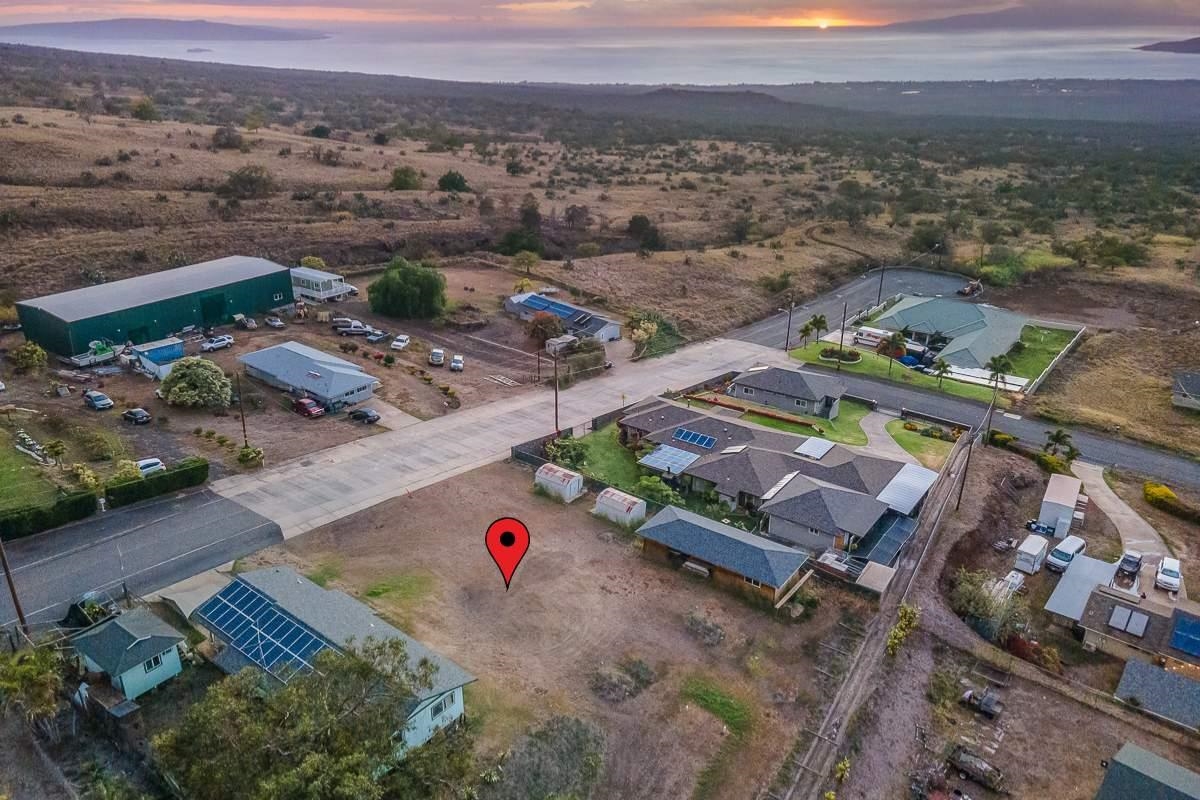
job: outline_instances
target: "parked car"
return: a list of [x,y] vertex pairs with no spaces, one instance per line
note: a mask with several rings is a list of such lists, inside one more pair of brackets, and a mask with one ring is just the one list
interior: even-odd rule
[[122,418],[129,423],[136,425],[148,424],[152,419],[151,415],[141,407],[127,410],[122,414]]
[[146,458],[137,461],[136,464],[142,476],[146,477],[155,473],[166,471],[166,467],[162,460],[158,458]]
[[83,401],[86,407],[96,410],[105,410],[113,408],[114,403],[108,396],[101,392],[94,390],[90,390],[83,393]]
[[363,335],[368,335],[374,330],[358,321],[354,321],[351,325],[339,327],[335,330],[340,336]]
[[274,328],[282,328],[286,326],[282,319],[276,316],[269,316],[264,319],[264,323],[269,327]]
[[388,335],[385,331],[377,330],[376,331],[367,335],[366,340],[368,342],[374,344],[378,343],[386,339]]
[[202,343],[200,348],[202,352],[210,352],[231,347],[234,343],[234,338],[230,335],[219,335],[211,338]]
[[348,415],[349,418],[356,421],[360,421],[366,424],[376,424],[381,418],[378,412],[371,408],[361,408],[351,411]]
[[465,367],[465,361],[463,355],[459,354],[455,354],[452,358],[450,364],[450,370],[453,371],[462,372]]
[[1026,522],[1026,529],[1035,533],[1047,536],[1051,536],[1056,532],[1054,527],[1041,522],[1035,519],[1032,519]]
[[1071,535],[1062,540],[1051,552],[1046,562],[1046,567],[1052,571],[1061,573],[1065,571],[1076,556],[1082,554],[1086,549],[1086,542],[1079,536]]
[[390,346],[392,350],[403,350],[408,347],[411,342],[410,335],[398,334],[394,338]]
[[359,296],[359,290],[356,286],[349,284],[345,284],[348,288],[348,294],[351,296]]
[[431,365],[440,367],[445,365],[445,350],[438,348],[430,351],[428,358],[428,363]]
[[1176,592],[1180,591],[1182,580],[1180,559],[1164,556],[1156,571],[1155,586],[1171,592]]
[[317,418],[325,415],[325,408],[315,401],[309,398],[300,398],[293,401],[292,408],[294,412],[306,417],[313,418]]
[[250,330],[254,330],[258,327],[257,323],[253,318],[238,314],[239,315],[234,315],[234,321],[238,328]]
[[1140,573],[1143,562],[1143,557],[1141,553],[1136,551],[1125,551],[1122,556],[1118,566],[1118,574],[1132,578],[1137,577]]
[[335,329],[348,326],[357,321],[347,317],[334,317],[331,321],[331,327]]

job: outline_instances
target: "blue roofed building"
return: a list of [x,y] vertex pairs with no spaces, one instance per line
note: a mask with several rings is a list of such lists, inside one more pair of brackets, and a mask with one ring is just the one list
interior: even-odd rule
[[689,571],[708,576],[717,584],[750,592],[777,604],[800,579],[800,571],[808,559],[807,553],[674,506],[667,506],[638,529],[644,555],[666,561],[676,566],[688,565]]
[[414,697],[403,737],[405,747],[416,747],[428,741],[437,730],[456,723],[464,714],[463,687],[476,680],[457,664],[406,635],[376,615],[372,609],[340,591],[324,589],[288,567],[273,567],[239,574],[230,584],[196,608],[191,618],[208,632],[221,648],[213,662],[232,675],[247,667],[258,669],[276,683],[286,683],[296,675],[312,671],[318,654],[327,650],[341,651],[366,641],[402,640],[410,665],[433,664],[432,686],[421,688]]
[[290,341],[239,356],[238,360],[245,366],[247,375],[299,397],[309,397],[332,411],[370,399],[379,384],[378,379],[366,373],[360,365],[294,341]]
[[523,321],[529,321],[538,313],[550,313],[560,318],[567,333],[579,337],[590,337],[602,342],[613,341],[621,339],[621,323],[609,317],[564,301],[553,299],[537,293],[521,293],[507,298],[504,303],[505,310]]

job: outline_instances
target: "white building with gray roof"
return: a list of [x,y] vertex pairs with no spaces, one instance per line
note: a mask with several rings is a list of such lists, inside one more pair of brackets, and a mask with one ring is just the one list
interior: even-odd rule
[[361,365],[294,341],[290,341],[239,356],[238,360],[245,366],[248,375],[294,395],[310,398],[332,410],[362,402],[370,398],[379,384],[378,379],[365,372]]

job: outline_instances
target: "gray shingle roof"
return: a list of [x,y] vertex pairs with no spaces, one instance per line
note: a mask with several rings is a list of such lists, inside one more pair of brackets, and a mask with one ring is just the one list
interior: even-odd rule
[[662,430],[669,427],[677,427],[702,416],[701,412],[664,401],[650,401],[634,407],[629,414],[621,419],[621,425],[643,433]]
[[[1170,648],[1170,640],[1173,629],[1173,617],[1160,612],[1159,607],[1150,603],[1140,604],[1134,596],[1124,600],[1115,592],[1103,591],[1096,587],[1090,595],[1079,622],[1081,626],[1152,654],[1168,653],[1179,660],[1196,663],[1196,658]],[[1143,634],[1139,637],[1109,625],[1113,610],[1119,607],[1145,614],[1148,618]]]
[[1136,659],[1130,659],[1127,663],[1114,696],[1128,702],[1132,698],[1145,710],[1194,729],[1200,728],[1200,683],[1176,672],[1169,671]]
[[1093,591],[1096,587],[1109,585],[1116,574],[1118,564],[1105,562],[1085,555],[1077,555],[1067,567],[1044,607],[1046,611],[1062,616],[1077,622],[1081,619]]
[[1180,393],[1193,397],[1200,398],[1200,372],[1179,371],[1174,374],[1174,383],[1173,392]]
[[734,385],[754,388],[796,398],[819,401],[827,397],[837,399],[842,397],[846,390],[845,384],[835,378],[815,373],[776,367],[765,369],[757,369],[743,372],[732,381]]
[[703,561],[775,588],[783,585],[807,561],[807,554],[674,506],[667,506],[638,529],[638,535]]
[[1027,318],[996,307],[947,298],[933,298],[905,296],[871,324],[877,327],[897,331],[906,330],[927,335],[940,334],[950,340],[938,356],[952,365],[969,368],[983,368],[992,356],[1006,354],[1019,339],[1023,328],[1029,323]]
[[872,496],[819,484],[802,476],[796,476],[783,487],[773,498],[762,505],[762,511],[773,517],[777,517],[810,527],[836,537],[838,530],[864,537],[887,512],[889,507]]
[[272,567],[239,574],[238,578],[271,598],[280,609],[306,625],[335,646],[345,647],[352,641],[360,644],[369,637],[378,641],[398,639],[405,643],[406,652],[412,665],[427,660],[437,666],[432,687],[418,695],[418,701],[431,698],[474,681],[474,677],[448,658],[437,653],[378,617],[371,608],[340,591],[324,589],[288,567]]
[[238,361],[271,376],[281,383],[321,398],[332,399],[379,382],[376,378],[364,372],[360,365],[294,341],[290,341],[239,356]]
[[736,454],[724,455],[718,452],[697,461],[685,468],[683,472],[714,483],[722,494],[735,496],[740,492],[745,492],[755,497],[761,497],[786,475],[796,470],[798,458],[777,452],[750,447]]
[[289,268],[264,259],[244,256],[230,256],[224,258],[166,270],[132,278],[96,285],[24,301],[20,305],[40,309],[66,322],[76,321],[115,311],[127,309],[184,295],[225,286],[245,280],[280,272],[287,273]]
[[145,607],[136,607],[72,639],[74,648],[99,666],[110,676],[118,676],[160,654],[169,650],[185,637]]
[[1127,741],[1111,762],[1094,800],[1200,800],[1200,775]]

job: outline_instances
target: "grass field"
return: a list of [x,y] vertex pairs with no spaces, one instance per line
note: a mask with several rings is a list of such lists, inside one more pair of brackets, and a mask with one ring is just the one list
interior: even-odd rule
[[[991,388],[945,379],[939,387],[937,378],[910,370],[899,364],[893,365],[889,374],[889,359],[872,352],[859,350],[863,360],[855,364],[845,364],[841,367],[845,372],[890,380],[921,389],[936,391],[989,403],[993,394]],[[799,360],[825,367],[830,365],[819,360],[820,351],[828,345],[815,341],[805,347],[792,350],[790,355]],[[1010,399],[1002,393],[997,404],[1004,407],[1011,405]]]
[[809,436],[817,436],[843,444],[865,446],[868,442],[867,435],[862,431],[861,421],[870,410],[867,405],[843,400],[839,405],[840,413],[836,420],[789,414],[798,418],[812,422],[820,426],[823,432],[818,432],[807,426],[776,419],[752,412],[745,413],[741,418],[746,421],[788,432]]
[[593,477],[611,485],[627,490],[633,487],[640,475],[634,453],[620,444],[617,423],[612,423],[602,429],[580,439],[587,447],[586,472]]
[[904,420],[896,419],[886,424],[886,430],[904,450],[915,457],[925,467],[935,470],[940,470],[953,447],[953,443],[924,436],[917,432],[906,430],[904,426]]
[[1037,378],[1053,360],[1074,338],[1076,331],[1029,326],[1024,326],[1020,340],[1024,345],[1024,350],[1020,353],[1010,353],[1009,357],[1013,364],[1012,374],[1031,379]]
[[754,719],[753,710],[748,704],[728,693],[714,681],[704,677],[693,676],[686,679],[681,689],[681,695],[685,700],[696,704],[723,722],[729,731],[729,735],[725,740],[713,760],[709,762],[699,776],[693,798],[699,800],[712,796],[717,788],[724,782],[748,733],[752,730]]
[[53,501],[57,493],[57,489],[53,483],[42,476],[41,470],[32,459],[16,450],[13,445],[13,441],[7,432],[0,432],[0,512],[26,506],[47,504]]

